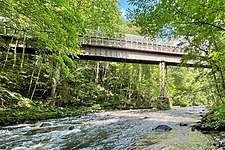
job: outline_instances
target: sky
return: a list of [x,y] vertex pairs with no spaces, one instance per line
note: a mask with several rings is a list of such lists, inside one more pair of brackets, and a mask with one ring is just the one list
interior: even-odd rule
[[122,14],[124,17],[125,19],[126,17],[126,11],[128,8],[132,8],[132,6],[128,4],[127,0],[120,0],[120,3],[119,8],[122,13]]

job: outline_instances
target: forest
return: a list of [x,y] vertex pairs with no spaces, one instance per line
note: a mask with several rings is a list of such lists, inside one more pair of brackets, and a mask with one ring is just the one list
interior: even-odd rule
[[[8,125],[53,118],[83,114],[103,110],[138,109],[146,109],[155,108],[160,94],[160,71],[158,65],[85,60],[79,59],[78,55],[82,54],[81,47],[77,37],[87,35],[86,28],[108,33],[108,36],[113,38],[115,33],[143,35],[153,38],[167,38],[184,39],[179,44],[187,54],[183,59],[183,63],[177,66],[168,66],[165,80],[168,93],[173,105],[182,107],[191,106],[208,105],[211,111],[203,119],[205,128],[217,129],[225,126],[225,57],[224,49],[225,45],[224,37],[225,29],[225,2],[221,0],[196,1],[192,0],[187,1],[163,0],[159,3],[154,0],[129,0],[130,4],[134,6],[127,14],[128,19],[124,19],[118,7],[120,1],[114,0],[107,1],[103,0],[45,0],[41,1],[21,0],[0,0],[0,35],[4,33],[5,28],[10,29],[12,34],[11,40],[16,44],[32,42],[31,35],[37,39],[34,44],[36,51],[31,52],[23,47],[18,54],[18,48],[11,48],[4,40],[1,35],[0,40],[0,125]],[[196,66],[186,67],[185,62],[190,59],[197,60]],[[205,63],[210,67],[204,68],[199,64]]]

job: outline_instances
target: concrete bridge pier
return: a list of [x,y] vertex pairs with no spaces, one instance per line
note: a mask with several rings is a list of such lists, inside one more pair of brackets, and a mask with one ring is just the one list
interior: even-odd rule
[[170,99],[168,95],[168,91],[167,90],[165,81],[167,73],[167,68],[166,63],[167,62],[163,61],[159,63],[160,71],[160,96],[158,97],[157,104],[157,108],[160,109],[164,110],[169,109],[171,109],[171,103]]
[[166,97],[167,96],[165,84],[165,80],[167,73],[167,67],[165,62],[164,61],[159,63],[160,71],[160,97]]

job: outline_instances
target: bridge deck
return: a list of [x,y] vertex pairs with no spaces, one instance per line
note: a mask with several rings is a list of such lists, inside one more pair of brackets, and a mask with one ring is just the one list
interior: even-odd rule
[[[182,56],[186,54],[179,48],[176,45],[177,41],[166,41],[168,42],[157,40],[151,40],[150,38],[146,37],[128,34],[124,35],[120,34],[115,34],[113,38],[107,37],[105,33],[95,31],[91,30],[87,30],[87,36],[80,36],[78,39],[80,43],[81,47],[83,53],[78,56],[82,59],[100,60],[109,61],[125,62],[144,63],[153,63],[166,62],[167,64],[174,65],[180,64]],[[32,50],[32,41],[28,43],[24,44],[22,40],[16,45],[15,40],[11,41],[11,37],[22,36],[21,32],[16,32],[11,30],[5,27],[1,32],[1,36],[10,47],[16,47],[21,48],[25,47]],[[194,61],[188,61],[187,64],[194,64]],[[31,40],[32,36],[29,37]],[[29,51],[33,54],[34,52]]]

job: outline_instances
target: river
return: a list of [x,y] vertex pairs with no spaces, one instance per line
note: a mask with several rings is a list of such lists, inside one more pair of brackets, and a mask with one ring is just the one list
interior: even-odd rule
[[[191,126],[195,123],[200,120],[200,115],[206,112],[206,107],[197,107],[179,108],[177,107],[172,110],[161,111],[144,109],[145,110],[133,110],[111,111],[95,113],[82,116],[69,117],[57,119],[52,119],[39,122],[32,124],[23,124],[12,126],[8,126],[0,128],[0,149],[5,150],[30,150],[34,149],[53,150],[59,150],[63,149],[68,150],[78,149],[85,150],[150,150],[195,150],[202,150],[211,149],[212,139],[211,135],[203,134],[198,131],[192,131]],[[159,125],[166,125],[172,128],[172,130],[168,132],[157,132],[152,130]]]

